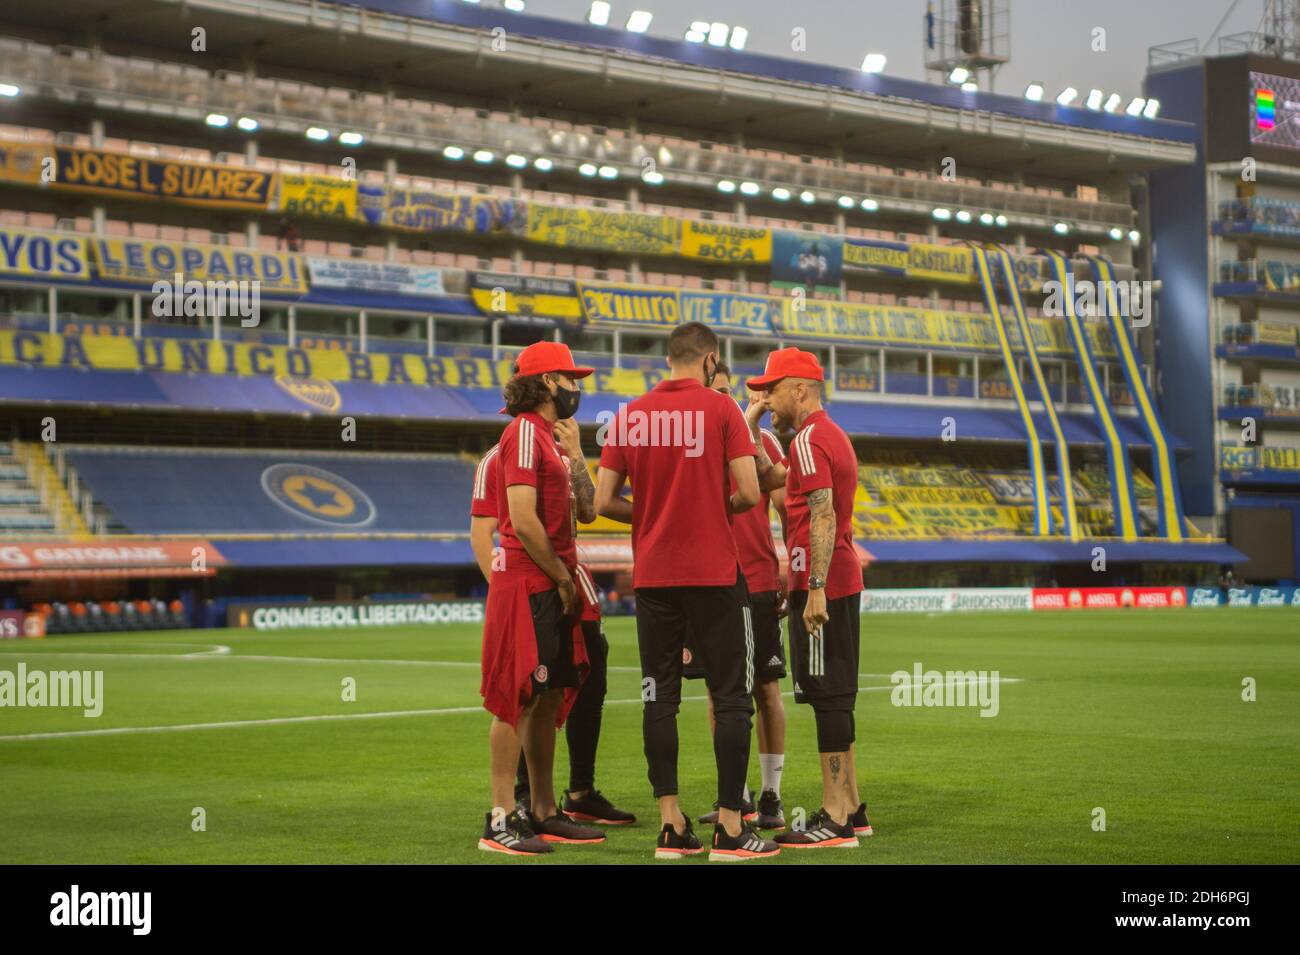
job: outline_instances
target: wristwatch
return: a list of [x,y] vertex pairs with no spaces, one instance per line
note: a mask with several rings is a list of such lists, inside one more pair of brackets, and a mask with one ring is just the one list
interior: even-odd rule
[[824,578],[815,576],[810,576],[808,582],[808,586],[810,590],[820,590],[825,588],[826,582]]

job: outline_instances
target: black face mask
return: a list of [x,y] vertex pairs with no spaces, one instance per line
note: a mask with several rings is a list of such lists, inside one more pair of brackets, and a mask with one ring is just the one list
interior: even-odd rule
[[582,393],[578,389],[570,390],[557,386],[557,391],[553,398],[558,419],[569,419],[574,415],[579,407]]

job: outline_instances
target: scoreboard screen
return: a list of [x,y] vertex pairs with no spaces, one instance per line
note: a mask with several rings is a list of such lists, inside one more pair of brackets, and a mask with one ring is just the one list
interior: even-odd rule
[[1249,71],[1249,136],[1251,144],[1276,147],[1300,151],[1300,80],[1268,73]]

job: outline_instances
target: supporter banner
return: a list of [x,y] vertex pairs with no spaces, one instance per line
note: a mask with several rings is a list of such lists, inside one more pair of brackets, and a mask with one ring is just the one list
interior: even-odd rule
[[387,189],[384,185],[359,183],[357,188],[359,217],[367,224],[373,226],[382,226],[386,223]]
[[703,259],[737,265],[769,263],[772,257],[772,234],[767,228],[688,220],[681,224],[680,254],[685,257]]
[[[365,353],[328,349],[290,348],[286,346],[246,342],[87,335],[53,335],[31,331],[0,331],[0,364],[48,368],[79,368],[110,371],[152,371],[270,377],[294,395],[320,393],[331,396],[330,382],[366,382],[482,388],[499,392],[511,375],[512,361],[475,358],[428,357],[407,353]],[[643,370],[598,368],[589,379],[594,392],[634,396],[652,389],[667,373],[666,367]],[[335,406],[337,394],[321,405],[327,412]]]
[[869,589],[862,591],[860,609],[861,614],[904,612],[959,612],[1025,610],[1032,609],[1032,590],[1027,588],[990,588],[910,589],[901,588],[881,590]]
[[336,177],[314,175],[281,173],[277,176],[276,209],[288,216],[355,220],[357,213],[357,181]]
[[1258,454],[1258,466],[1263,469],[1270,470],[1300,470],[1300,448],[1283,448],[1266,446],[1257,448]]
[[[974,284],[978,281],[970,248],[966,246],[928,244],[924,243],[912,244],[853,238],[845,238],[843,252],[844,268],[947,283]],[[1011,256],[1018,287],[1025,290],[1041,287],[1043,281],[1040,258],[1032,256]],[[995,286],[1005,286],[1001,265],[994,257],[989,260]]]
[[1222,446],[1220,454],[1220,467],[1224,470],[1255,470],[1258,465],[1257,447]]
[[268,207],[273,179],[273,173],[257,170],[152,158],[85,148],[56,146],[56,187],[111,194],[135,198],[165,199],[201,205],[264,210]]
[[817,292],[839,294],[843,268],[843,238],[838,236],[788,230],[777,229],[772,231],[771,272],[772,284],[785,287],[803,287],[810,294]]
[[722,292],[683,290],[679,293],[681,321],[697,321],[710,326],[721,332],[771,336],[773,332],[773,322],[781,304],[780,300],[764,296],[755,296]]
[[378,262],[361,259],[335,259],[311,256],[306,258],[312,288],[353,289],[411,296],[432,296],[444,294],[443,273],[438,268],[408,264]]
[[[909,247],[908,277],[947,282],[976,282],[976,277],[972,249],[966,246],[917,244]],[[996,286],[1000,273],[994,280]]]
[[1226,446],[1219,449],[1219,465],[1224,470],[1300,470],[1300,448],[1253,447],[1249,448]]
[[697,321],[715,328],[720,332],[772,336],[773,322],[782,300],[773,297],[709,291],[679,290],[661,287],[613,285],[578,282],[578,289],[584,317],[588,322],[660,328],[670,330],[682,322]]
[[207,281],[257,281],[263,293],[302,293],[308,290],[301,255],[293,253],[133,238],[94,238],[90,242],[100,279],[133,284],[151,284],[159,280],[174,281],[176,273],[181,273],[186,280]]
[[600,285],[579,281],[578,290],[584,316],[589,322],[660,328],[670,330],[681,322],[681,304],[676,290],[664,287]]
[[0,225],[0,274],[14,276],[58,280],[89,280],[90,274],[87,241],[84,236],[64,233],[46,232],[17,227]]
[[967,487],[881,487],[878,494],[885,503],[894,504],[994,504],[999,503],[987,488]]
[[356,629],[377,626],[441,625],[455,623],[482,623],[485,604],[481,601],[455,601],[415,600],[380,602],[361,601],[328,603],[298,603],[265,605],[231,604],[228,608],[228,626],[268,631],[315,628],[340,629]]
[[[1010,504],[1033,504],[1032,480],[1028,471],[997,471],[980,469],[977,476],[987,484],[1000,503]],[[1079,503],[1091,503],[1094,499],[1089,490],[1079,481],[1072,477],[1071,488],[1074,499]],[[1059,476],[1048,475],[1048,487],[1049,499],[1059,502],[1061,485]]]
[[527,219],[528,204],[525,200],[390,187],[386,191],[378,224],[409,231],[454,231],[484,234],[508,233],[521,234]]
[[1033,610],[1107,609],[1136,607],[1141,608],[1155,608],[1184,607],[1187,603],[1186,589],[1181,587],[1095,587],[1091,588],[1034,588],[1033,593]]
[[1259,271],[1262,275],[1264,289],[1271,291],[1279,291],[1292,292],[1300,290],[1300,263],[1293,263],[1274,260],[1264,260],[1257,263]]
[[526,236],[530,241],[563,247],[664,256],[673,256],[678,252],[680,221],[663,215],[605,210],[589,207],[567,206],[547,206],[534,203],[528,206]]
[[47,160],[53,157],[53,146],[48,144],[8,141],[0,140],[0,182],[13,182],[32,185],[41,183],[43,170]]
[[880,391],[880,383],[878,375],[874,372],[837,368],[833,391],[839,392],[862,393],[875,393]]
[[187,569],[201,575],[204,571],[193,569],[200,550],[203,562],[209,568],[223,566],[227,561],[210,541],[202,539],[182,540],[163,540],[133,540],[129,542],[19,542],[0,545],[0,569],[6,578],[37,575],[43,572],[112,569]]
[[924,487],[967,487],[980,488],[984,486],[973,471],[965,469],[939,468],[927,468],[908,465],[863,465],[858,469],[863,481],[867,485],[903,487],[915,486]]
[[1254,341],[1264,344],[1277,344],[1289,346],[1297,345],[1297,325],[1292,324],[1259,320],[1245,327],[1252,328],[1255,334]]
[[[995,328],[987,315],[970,312],[945,312],[906,306],[882,306],[808,299],[800,310],[790,301],[784,299],[779,313],[774,312],[774,332],[792,337],[844,340],[869,344],[945,348],[994,352],[999,350]],[[1029,319],[1036,348],[1042,353],[1054,355],[1071,354],[1064,323],[1057,320]],[[1104,326],[1088,325],[1085,330],[1096,353],[1108,357],[1115,353]],[[1007,326],[1007,334],[1013,349],[1022,350],[1022,341],[1018,327]]]
[[909,262],[909,246],[905,243],[900,243],[848,238],[844,243],[843,258],[844,268],[876,272],[902,277],[907,275]]
[[576,283],[567,279],[515,275],[507,273],[475,271],[470,274],[471,295],[478,310],[488,316],[545,317],[576,323],[582,319],[582,311]]
[[1014,533],[1021,524],[1025,508],[982,504],[894,504],[909,524],[942,532],[939,536],[949,536],[967,534]]

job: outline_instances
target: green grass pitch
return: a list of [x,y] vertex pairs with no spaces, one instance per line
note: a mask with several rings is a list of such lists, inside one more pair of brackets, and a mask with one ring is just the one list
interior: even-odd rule
[[[0,708],[0,861],[7,863],[480,863],[486,864],[651,863],[657,820],[642,753],[634,623],[622,618],[607,623],[612,665],[596,781],[607,795],[642,818],[598,847],[561,847],[545,860],[517,860],[479,852],[475,846],[486,808],[486,718],[478,696],[479,629],[469,626],[271,634],[223,630],[65,637],[0,643],[0,669],[102,669],[106,704],[98,719],[70,709]],[[877,833],[856,852],[787,852],[769,864],[976,863],[1296,863],[1300,851],[1300,617],[1293,609],[1204,610],[865,617],[857,720],[860,785]],[[903,708],[892,705],[888,674],[920,662],[925,669],[1000,671],[999,714],[985,719],[973,708]],[[688,683],[680,721],[682,805],[691,815],[707,811],[716,792],[700,685]],[[787,701],[790,727],[783,791],[787,807],[817,808],[820,790],[811,711]],[[560,735],[556,780],[567,781],[567,755]],[[342,701],[342,680],[356,679],[356,702]],[[1257,701],[1242,701],[1242,682],[1256,680]],[[205,810],[206,831],[191,828],[196,807]],[[1105,811],[1105,831],[1093,831],[1096,807]],[[749,779],[759,782],[755,748]]]

